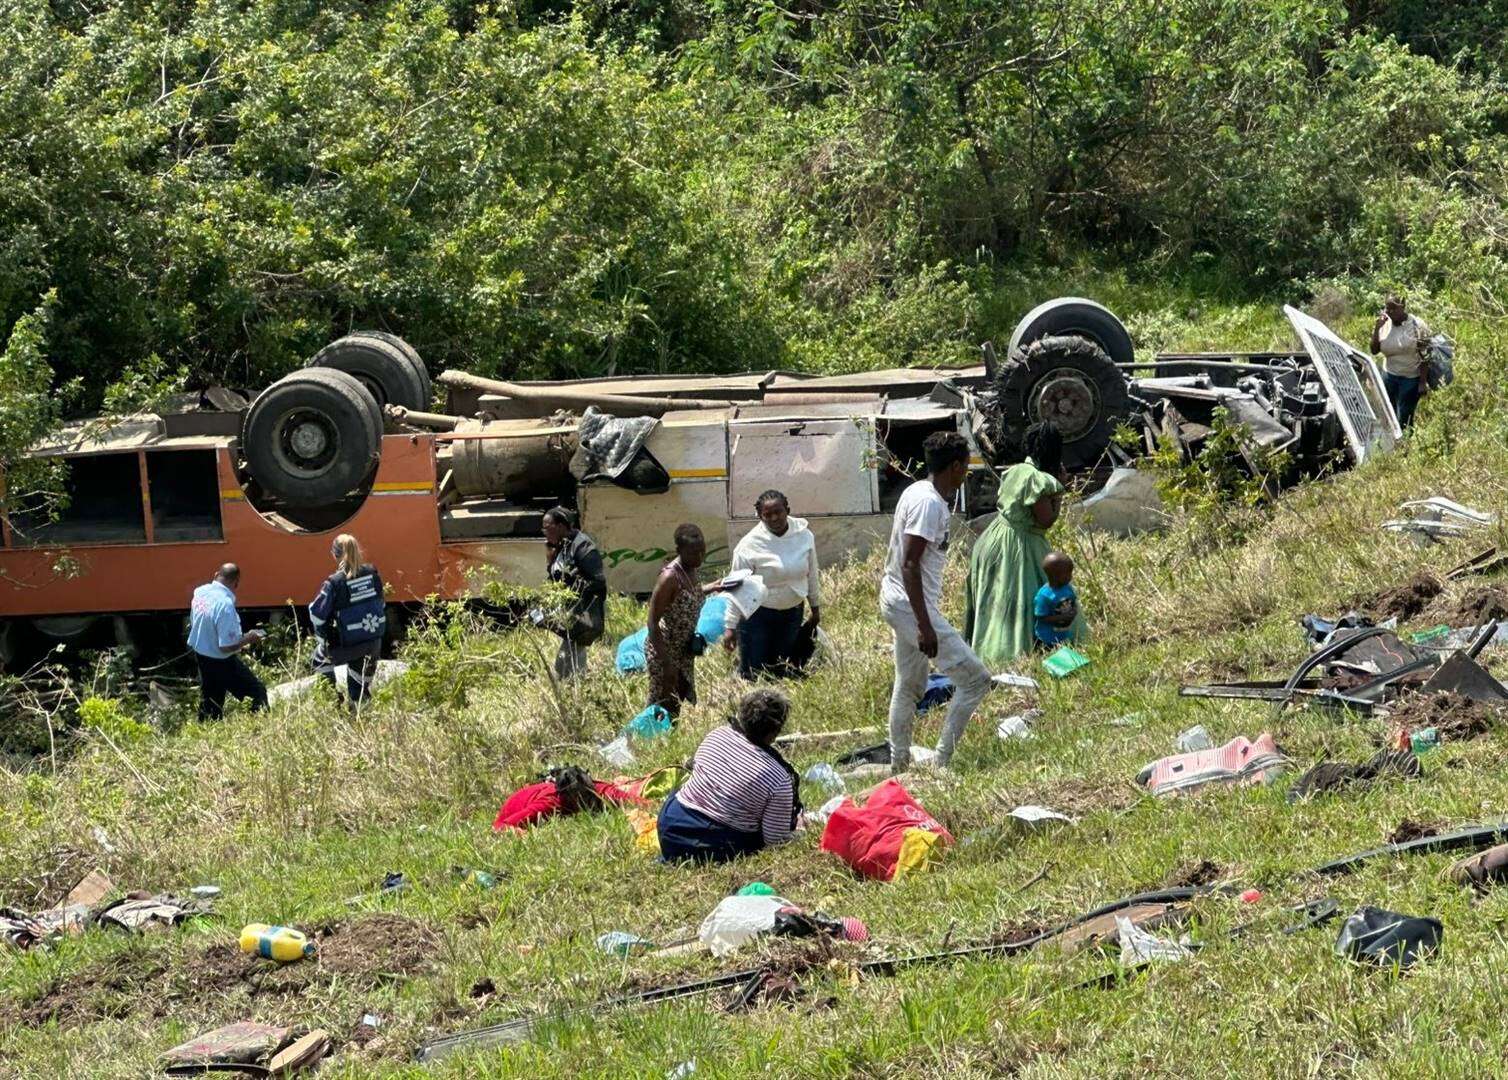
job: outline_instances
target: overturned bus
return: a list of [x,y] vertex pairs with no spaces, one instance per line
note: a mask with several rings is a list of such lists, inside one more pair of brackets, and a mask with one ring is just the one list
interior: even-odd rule
[[545,578],[543,512],[558,504],[574,508],[604,554],[610,588],[632,595],[650,591],[680,523],[695,523],[708,539],[710,567],[719,566],[756,520],[755,497],[769,487],[786,491],[795,512],[809,520],[824,565],[883,544],[899,494],[921,471],[921,443],[932,431],[960,431],[973,448],[972,469],[956,510],[971,517],[992,510],[997,467],[1020,459],[1020,436],[1032,421],[1053,420],[1065,436],[1065,463],[1090,485],[1131,456],[1114,434],[1127,426],[1196,454],[1213,409],[1224,408],[1264,446],[1300,451],[1312,461],[1359,460],[1390,445],[1399,433],[1374,364],[1314,320],[1288,309],[1303,348],[1290,353],[1178,355],[1137,362],[1129,333],[1112,313],[1092,301],[1066,297],[1039,306],[1020,321],[1003,360],[986,344],[982,366],[945,370],[899,369],[824,378],[780,372],[509,383],[450,370],[434,377],[406,341],[369,331],[341,338],[251,400],[216,388],[159,415],[73,423],[32,451],[66,462],[68,500],[60,513],[0,516],[0,663],[11,669],[41,645],[60,641],[139,646],[179,641],[191,591],[225,561],[242,566],[239,604],[248,611],[289,613],[308,602],[329,570],[331,534],[353,532],[384,575],[396,613],[429,600],[482,597],[493,583],[532,586]]

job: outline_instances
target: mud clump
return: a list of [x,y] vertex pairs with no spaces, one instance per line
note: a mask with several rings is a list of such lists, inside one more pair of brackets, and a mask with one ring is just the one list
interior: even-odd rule
[[1411,731],[1434,727],[1441,742],[1463,741],[1479,737],[1502,725],[1508,715],[1503,706],[1477,701],[1452,693],[1420,693],[1408,695],[1392,707],[1390,721]]
[[1444,591],[1444,584],[1439,577],[1428,571],[1420,571],[1404,583],[1385,589],[1362,601],[1361,608],[1379,620],[1384,620],[1395,617],[1401,622],[1411,619],[1419,614]]
[[1508,589],[1498,585],[1485,585],[1468,591],[1453,602],[1437,601],[1430,609],[1430,618],[1453,627],[1479,626],[1489,621],[1494,622],[1508,618]]
[[317,967],[322,973],[371,977],[404,976],[432,971],[436,956],[442,940],[434,931],[410,919],[394,914],[375,914],[321,927],[312,935],[317,945]]
[[1210,859],[1204,859],[1197,862],[1185,864],[1167,878],[1165,886],[1169,888],[1187,888],[1200,887],[1213,884],[1225,877],[1225,869]]
[[1443,827],[1443,823],[1437,822],[1418,821],[1413,819],[1405,818],[1387,835],[1386,842],[1392,844],[1400,844],[1438,835]]

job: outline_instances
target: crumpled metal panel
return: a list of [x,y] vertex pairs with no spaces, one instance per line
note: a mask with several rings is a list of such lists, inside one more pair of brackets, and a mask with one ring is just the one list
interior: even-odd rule
[[1284,310],[1309,355],[1339,415],[1355,460],[1360,464],[1379,452],[1391,451],[1402,433],[1387,396],[1377,366],[1373,360],[1338,337],[1322,322],[1290,306],[1285,306]]

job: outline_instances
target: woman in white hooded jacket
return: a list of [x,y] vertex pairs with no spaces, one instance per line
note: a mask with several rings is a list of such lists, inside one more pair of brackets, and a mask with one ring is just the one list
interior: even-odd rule
[[765,674],[780,676],[789,673],[802,627],[803,606],[810,605],[812,626],[821,621],[818,567],[814,538],[804,519],[791,517],[788,500],[783,493],[771,489],[758,496],[755,507],[761,521],[736,545],[732,560],[732,571],[747,570],[761,579],[766,591],[760,607],[742,622],[736,605],[729,603],[724,644],[730,651],[736,643],[740,652],[739,673],[747,680]]

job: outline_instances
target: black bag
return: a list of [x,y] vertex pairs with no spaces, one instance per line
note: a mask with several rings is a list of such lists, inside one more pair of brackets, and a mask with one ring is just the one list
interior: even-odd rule
[[1438,950],[1443,936],[1443,926],[1439,920],[1428,917],[1413,917],[1371,907],[1362,907],[1347,919],[1342,927],[1335,946],[1337,953],[1359,962],[1364,961],[1383,966],[1397,966],[1406,969],[1422,958]]
[[597,792],[590,775],[577,766],[559,766],[548,771],[543,778],[553,783],[561,803],[561,813],[568,815],[583,811],[596,812],[605,809],[605,803]]

